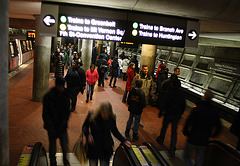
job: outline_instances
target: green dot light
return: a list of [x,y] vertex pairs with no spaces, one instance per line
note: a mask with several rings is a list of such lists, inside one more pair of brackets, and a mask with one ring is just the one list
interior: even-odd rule
[[133,28],[136,29],[138,28],[138,23],[136,22],[133,23]]
[[67,28],[65,24],[61,24],[60,26],[60,30],[65,31]]
[[67,20],[66,16],[62,16],[61,15],[60,20],[62,23],[66,23],[67,21]]

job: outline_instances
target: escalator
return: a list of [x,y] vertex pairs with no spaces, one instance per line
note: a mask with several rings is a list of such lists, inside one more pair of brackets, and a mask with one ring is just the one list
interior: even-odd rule
[[113,166],[158,166],[169,166],[169,165],[162,155],[161,155],[153,144],[146,142],[143,143],[139,145],[133,145],[129,148],[122,144],[118,147],[115,153],[113,160]]

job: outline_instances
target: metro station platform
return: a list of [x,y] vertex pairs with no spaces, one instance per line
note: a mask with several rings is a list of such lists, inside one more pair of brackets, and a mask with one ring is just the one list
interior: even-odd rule
[[[12,73],[9,74],[9,133],[10,155],[10,165],[15,166],[17,165],[23,148],[24,146],[33,145],[37,142],[42,142],[43,145],[48,153],[48,142],[47,131],[43,129],[42,112],[42,103],[32,101],[33,66],[33,59],[24,68],[20,68],[14,73],[14,77]],[[113,88],[109,87],[109,79],[105,81],[105,87],[101,87],[95,86],[95,91],[93,96],[93,100],[88,103],[85,102],[86,98],[86,93],[78,95],[78,99],[76,111],[71,113],[69,121],[68,135],[69,137],[69,152],[70,156],[69,160],[72,165],[81,165],[76,162],[72,153],[73,146],[80,134],[82,125],[88,113],[88,111],[97,107],[101,101],[106,100],[110,101],[113,107],[113,110],[117,118],[117,126],[120,132],[124,135],[124,133],[129,114],[126,104],[121,102],[125,87],[126,82],[121,79],[118,79],[116,84],[117,88]],[[158,118],[158,109],[154,107],[148,106],[144,109],[142,116],[142,123],[145,127],[140,127],[139,134],[140,139],[136,142],[132,143],[137,145],[143,142],[152,142],[165,158],[166,157],[170,164],[179,166],[184,165],[181,154],[186,142],[186,137],[181,133],[185,120],[194,104],[189,102],[188,101],[188,106],[179,124],[178,132],[177,151],[176,156],[171,158],[168,155],[167,150],[170,144],[171,129],[168,129],[164,143],[164,147],[158,144],[155,139],[159,135],[163,118]],[[236,147],[237,138],[229,130],[230,124],[223,120],[224,127],[220,136],[216,138],[216,139]],[[53,73],[50,73],[49,80],[49,88],[54,87]],[[61,154],[61,148],[58,140],[57,150],[58,154],[58,159],[60,162]],[[115,144],[115,149],[117,148],[120,142],[114,138]]]

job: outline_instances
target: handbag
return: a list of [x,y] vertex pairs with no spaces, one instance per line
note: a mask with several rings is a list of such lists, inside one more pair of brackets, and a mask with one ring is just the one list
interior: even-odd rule
[[80,164],[86,164],[87,160],[87,143],[86,139],[83,135],[83,131],[80,135],[80,136],[74,145],[73,150],[73,152]]

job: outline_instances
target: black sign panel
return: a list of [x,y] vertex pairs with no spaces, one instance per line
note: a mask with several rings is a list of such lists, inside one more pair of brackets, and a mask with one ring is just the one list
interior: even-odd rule
[[126,25],[126,21],[97,18],[91,18],[82,16],[72,16],[60,15],[59,19],[58,34],[59,37],[68,37],[86,39],[102,40],[113,41],[124,41],[125,34],[126,30],[125,31]]
[[184,47],[185,43],[186,29],[186,25],[177,25],[179,26],[173,25],[159,24],[149,23],[137,21],[130,21],[128,22],[127,33],[127,40],[129,41],[141,43],[152,44],[162,45],[180,47]]
[[55,16],[53,16],[49,14],[50,15],[46,15],[43,19],[44,26],[45,25],[49,27],[53,26],[54,25],[56,21],[54,17]]

